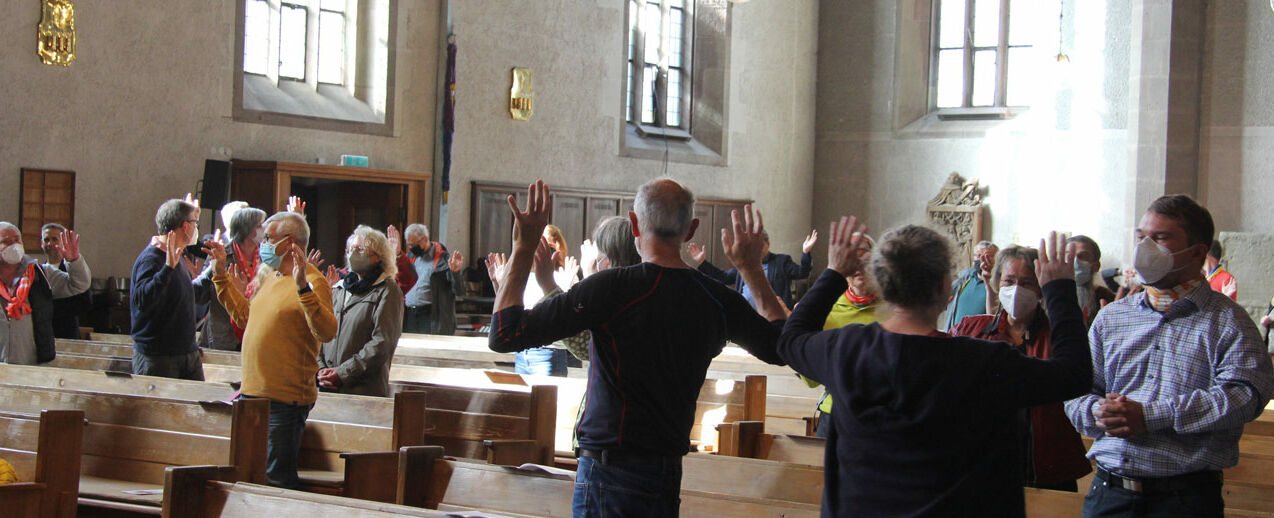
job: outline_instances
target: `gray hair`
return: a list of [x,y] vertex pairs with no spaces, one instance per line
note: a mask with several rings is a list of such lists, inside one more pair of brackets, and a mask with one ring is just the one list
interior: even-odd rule
[[227,234],[231,243],[239,243],[248,238],[251,234],[253,230],[262,225],[267,216],[266,212],[256,208],[247,207],[236,210],[229,219],[228,229]]
[[[360,225],[354,229],[350,237],[362,243],[368,250],[377,254],[381,260],[381,266],[384,272],[393,278],[397,273],[396,257],[390,247],[385,233],[365,225]],[[347,244],[350,242],[347,238]]]
[[636,248],[629,219],[623,216],[613,216],[600,221],[593,234],[593,238],[597,246],[599,253],[609,259],[611,267],[624,267],[638,264],[642,262],[641,258]]
[[224,229],[225,228],[228,232],[231,228],[233,215],[242,209],[250,207],[248,203],[243,201],[231,201],[222,206],[220,210],[220,215]]
[[22,234],[20,228],[13,224],[6,221],[0,221],[0,230],[12,230],[20,235]]
[[905,225],[886,232],[870,256],[869,270],[885,301],[904,308],[928,308],[946,303],[944,288],[944,281],[951,271],[953,245],[948,237],[930,228],[914,225]]
[[996,248],[998,251],[999,247],[993,242],[988,240],[984,240],[979,242],[974,246],[973,250],[975,254],[986,248]]
[[180,228],[198,208],[191,203],[181,199],[169,199],[160,206],[156,214],[155,219],[158,234],[162,235]]
[[1021,260],[1025,262],[1029,272],[1034,276],[1034,266],[1038,258],[1038,251],[1033,248],[1015,245],[1002,250],[997,254],[991,277],[991,281],[992,286],[999,286],[1003,271],[1012,260]]
[[68,230],[65,226],[58,223],[45,223],[41,228],[41,235],[51,229],[55,229],[62,233]]
[[419,236],[428,239],[430,238],[430,233],[428,228],[426,225],[419,223],[414,223],[407,226],[404,231],[404,238],[408,238],[414,236]]
[[670,178],[659,178],[643,184],[637,192],[633,210],[637,216],[640,231],[662,240],[676,240],[684,237],[689,230],[693,219],[695,199],[693,191]]
[[303,249],[307,248],[310,234],[310,228],[305,218],[301,215],[294,212],[285,211],[276,213],[265,220],[264,224],[268,225],[275,222],[281,223],[284,233],[293,237],[296,244]]

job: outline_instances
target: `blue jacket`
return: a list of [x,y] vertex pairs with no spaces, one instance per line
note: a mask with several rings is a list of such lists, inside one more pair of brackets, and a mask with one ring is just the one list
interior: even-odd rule
[[[767,279],[775,293],[781,298],[788,308],[793,307],[793,302],[791,284],[793,280],[806,279],[810,276],[812,269],[812,256],[808,253],[802,253],[800,264],[795,263],[790,255],[782,254],[768,253],[762,262],[765,267]],[[734,268],[724,271],[707,261],[699,264],[698,271],[743,293],[745,286],[742,278]]]

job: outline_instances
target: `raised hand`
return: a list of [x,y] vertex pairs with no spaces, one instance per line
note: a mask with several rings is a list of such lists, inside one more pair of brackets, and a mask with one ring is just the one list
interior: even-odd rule
[[310,284],[306,278],[308,261],[305,250],[298,245],[293,243],[290,250],[287,252],[292,258],[293,264],[292,275],[296,282],[298,289],[303,289]]
[[73,262],[80,257],[79,246],[79,234],[71,230],[67,230],[62,232],[58,243],[57,248],[64,259],[69,262]]
[[194,207],[199,208],[200,206],[200,200],[193,198],[193,194],[188,192],[183,200],[193,205]]
[[487,259],[486,265],[489,277],[493,285],[493,289],[498,291],[501,283],[507,271],[507,257],[503,254],[493,253],[489,253]]
[[691,259],[696,263],[700,264],[704,262],[706,258],[706,251],[704,247],[695,243],[687,243],[687,251]]
[[202,248],[212,262],[215,274],[223,274],[227,272],[227,255],[224,244],[220,238],[220,229],[214,235],[213,239],[206,241],[202,244]]
[[555,271],[554,276],[558,286],[568,289],[576,282],[579,267],[577,259],[572,256],[568,256],[563,260],[564,266]]
[[330,286],[334,287],[342,280],[340,274],[339,270],[333,265],[329,265],[325,272],[325,276]]
[[754,211],[752,205],[744,205],[742,218],[737,210],[731,210],[732,229],[722,229],[722,244],[726,255],[735,268],[740,270],[752,266],[760,267],[761,254],[764,244],[761,234],[764,228],[762,216],[759,210]]
[[317,268],[322,269],[325,262],[322,257],[322,253],[318,248],[311,250],[308,254],[308,262],[314,264]]
[[240,293],[246,293],[246,290],[249,283],[248,274],[241,269],[237,264],[231,264],[226,270],[227,273],[232,285]]
[[1039,285],[1043,286],[1054,280],[1061,279],[1074,279],[1074,250],[1067,250],[1066,243],[1066,236],[1055,231],[1051,231],[1047,239],[1041,239],[1035,268]]
[[286,208],[287,212],[292,212],[304,215],[306,206],[306,203],[298,196],[289,196]]
[[166,257],[166,265],[170,268],[175,269],[180,262],[182,253],[185,248],[178,244],[178,237],[175,231],[169,231],[166,235],[164,246]]
[[1224,283],[1223,283],[1221,292],[1228,297],[1235,298],[1237,291],[1237,280],[1232,277]]
[[848,276],[863,269],[862,258],[862,247],[866,233],[866,225],[860,224],[856,216],[842,216],[839,221],[834,221],[830,223],[828,257],[828,268],[835,271],[843,276]]
[[587,239],[581,244],[580,251],[581,249],[580,263],[583,267],[583,273],[585,277],[590,275],[599,271],[596,264],[597,259],[600,254],[596,244],[591,240]]
[[200,266],[196,261],[192,260],[190,255],[183,253],[181,259],[183,264],[192,278],[197,276],[201,270]]
[[464,267],[464,255],[458,250],[451,254],[448,260],[448,266],[452,272],[458,272]]
[[549,241],[542,236],[534,254],[532,272],[538,285],[546,292],[551,291],[553,287],[561,286],[556,281],[554,273],[555,269],[557,253]]
[[387,240],[392,253],[396,258],[401,248],[402,233],[393,225],[388,225],[386,232]]
[[537,247],[540,238],[549,221],[550,205],[550,195],[549,188],[542,180],[538,180],[528,186],[527,199],[527,210],[523,211],[518,208],[515,196],[509,194],[507,201],[515,219],[513,235],[515,249],[532,250]]
[[812,248],[814,247],[817,242],[818,238],[817,230],[812,230],[812,231],[803,242],[802,249],[803,253],[809,253]]

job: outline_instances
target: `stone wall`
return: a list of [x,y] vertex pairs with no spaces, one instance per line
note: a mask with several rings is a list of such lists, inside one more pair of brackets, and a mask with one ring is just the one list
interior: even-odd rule
[[[77,171],[75,228],[83,234],[82,247],[96,277],[127,276],[135,258],[154,231],[154,211],[165,200],[194,190],[206,158],[335,162],[342,153],[369,155],[373,167],[426,172],[433,169],[439,0],[400,1],[398,11],[397,117],[394,137],[385,137],[234,122],[232,118],[236,1],[178,0],[112,0],[112,2],[76,2],[77,58],[69,68],[42,65],[36,54],[36,29],[40,16],[40,2],[0,2],[0,68],[5,78],[0,87],[0,219],[17,223],[20,168],[28,167]],[[211,230],[211,211],[207,210],[200,229]]]

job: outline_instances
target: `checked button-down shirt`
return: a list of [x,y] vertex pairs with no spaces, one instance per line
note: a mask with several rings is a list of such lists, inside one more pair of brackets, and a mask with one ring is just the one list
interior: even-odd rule
[[[1109,471],[1129,477],[1164,477],[1204,470],[1221,470],[1238,462],[1238,440],[1245,424],[1258,416],[1274,392],[1274,370],[1254,322],[1238,304],[1203,283],[1161,314],[1150,307],[1143,293],[1114,302],[1100,311],[1088,335],[1094,364],[1092,393],[1065,403],[1067,415],[1080,433],[1097,438],[1087,456]],[[1147,433],[1128,439],[1105,436],[1092,413],[1097,401],[1109,393],[1121,394],[1143,405]]]

